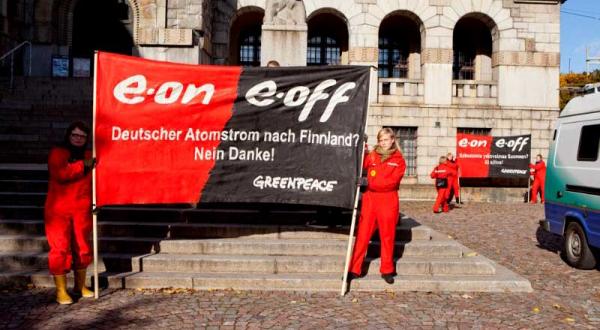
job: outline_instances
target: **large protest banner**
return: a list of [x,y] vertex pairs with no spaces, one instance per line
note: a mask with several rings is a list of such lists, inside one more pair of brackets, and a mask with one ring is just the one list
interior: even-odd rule
[[476,135],[457,133],[456,144],[457,162],[461,170],[461,176],[465,178],[475,178],[498,177],[512,178],[517,177],[529,177],[529,172],[528,165],[530,161],[531,143],[531,135],[509,136],[497,137],[482,135]]
[[270,68],[246,68],[230,66],[183,65],[99,52],[96,59],[95,82],[95,148],[98,160],[96,172],[96,205],[226,202],[290,203],[351,208],[355,195],[366,116],[370,68],[350,66]]

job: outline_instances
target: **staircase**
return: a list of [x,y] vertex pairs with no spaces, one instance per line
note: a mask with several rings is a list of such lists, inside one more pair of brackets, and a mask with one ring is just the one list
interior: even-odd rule
[[3,86],[9,86],[0,78],[0,124],[0,163],[46,163],[47,152],[52,145],[62,140],[66,127],[75,120],[85,120],[91,127],[92,121],[92,83],[90,78],[72,78],[66,79],[43,77],[15,77],[14,88],[10,90]]
[[[113,288],[164,288],[169,287],[203,289],[332,291],[340,291],[349,227],[318,229],[305,226],[306,221],[319,216],[315,210],[290,206],[254,207],[212,205],[210,208],[196,209],[177,207],[115,207],[103,209],[99,215],[99,239],[101,286]],[[379,276],[379,243],[373,241],[367,254],[368,276],[351,282],[351,290],[368,291],[387,290],[406,291],[532,291],[528,281],[443,235],[409,218],[403,218],[398,226],[396,250],[398,276],[394,285],[388,285]],[[0,164],[0,286],[31,283],[37,286],[54,286],[47,270],[47,243],[44,235],[43,206],[47,184],[47,173],[44,165]],[[350,214],[342,214],[348,224]]]

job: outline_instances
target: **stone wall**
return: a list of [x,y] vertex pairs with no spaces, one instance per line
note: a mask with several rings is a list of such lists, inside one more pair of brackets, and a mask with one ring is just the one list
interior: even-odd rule
[[[407,106],[372,105],[370,108],[367,131],[371,144],[375,144],[377,131],[384,126],[417,127],[417,177],[407,177],[405,183],[429,184],[431,180],[429,174],[438,161],[439,157],[455,150],[457,128],[464,127],[472,127],[491,128],[491,134],[496,136],[532,134],[532,156],[539,153],[546,156],[551,141],[554,123],[559,113],[552,109],[540,109],[493,107],[461,106],[427,106],[423,105]],[[439,122],[439,127],[435,124]]]

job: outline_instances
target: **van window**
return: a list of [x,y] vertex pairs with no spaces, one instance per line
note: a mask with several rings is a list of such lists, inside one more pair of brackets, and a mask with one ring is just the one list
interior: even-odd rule
[[600,124],[596,125],[588,125],[582,127],[579,142],[579,146],[577,158],[578,161],[596,161],[598,157],[600,142]]

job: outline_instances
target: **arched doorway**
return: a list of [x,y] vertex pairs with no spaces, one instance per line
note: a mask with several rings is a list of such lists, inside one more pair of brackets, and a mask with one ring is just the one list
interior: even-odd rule
[[380,25],[379,34],[378,71],[379,78],[402,78],[421,79],[421,31],[422,25],[419,19],[413,14],[406,12],[398,12],[390,15],[385,18]]
[[264,14],[263,10],[257,7],[248,7],[240,10],[234,19],[230,29],[230,58],[229,63],[235,65],[239,65],[248,67],[253,66],[260,66],[261,60],[261,31]]
[[71,55],[75,57],[92,58],[95,50],[100,50],[122,54],[131,55],[134,43],[132,29],[133,20],[131,11],[128,0],[105,0],[101,1],[85,0],[79,0],[76,4],[73,11],[73,22]]
[[486,15],[466,15],[458,21],[455,27],[453,37],[454,62],[453,63],[453,79],[458,80],[467,80],[490,81],[495,80],[492,68],[493,38],[493,34],[495,30],[495,24]]
[[326,11],[314,14],[308,19],[307,65],[331,65],[348,64],[348,31],[346,22],[339,13]]

